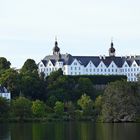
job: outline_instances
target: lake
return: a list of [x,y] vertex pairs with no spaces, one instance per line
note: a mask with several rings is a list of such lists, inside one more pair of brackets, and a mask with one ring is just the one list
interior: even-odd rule
[[103,123],[83,122],[48,122],[46,123],[0,123],[0,140],[140,140],[140,124],[138,123],[118,123],[114,124],[110,123]]

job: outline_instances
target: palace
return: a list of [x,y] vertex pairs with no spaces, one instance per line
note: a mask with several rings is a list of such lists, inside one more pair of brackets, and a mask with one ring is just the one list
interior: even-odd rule
[[116,52],[115,48],[114,47],[113,41],[111,41],[111,45],[109,49],[109,56],[104,56],[106,55],[100,56],[73,56],[70,54],[61,54],[60,52],[60,48],[58,47],[58,43],[56,39],[55,41],[55,45],[53,49],[53,54],[51,55],[46,56],[38,65],[39,69],[39,73],[43,72],[45,75],[46,76],[50,75],[50,73],[59,69],[60,67],[63,71],[63,74],[66,75],[126,75],[128,81],[137,81],[137,76],[140,72],[140,56],[116,56],[115,52]]

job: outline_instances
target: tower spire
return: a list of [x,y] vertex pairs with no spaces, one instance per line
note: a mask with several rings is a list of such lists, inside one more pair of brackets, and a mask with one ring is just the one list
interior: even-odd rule
[[60,48],[58,47],[57,36],[55,36],[55,45],[53,49],[53,54],[57,55],[58,54],[60,53]]
[[111,39],[111,45],[109,49],[109,56],[115,56],[115,50],[113,40],[113,36]]

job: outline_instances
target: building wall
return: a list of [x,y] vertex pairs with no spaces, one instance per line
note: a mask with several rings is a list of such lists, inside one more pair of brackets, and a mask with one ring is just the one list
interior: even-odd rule
[[0,93],[0,97],[3,97],[10,100],[11,98],[11,94],[9,93]]

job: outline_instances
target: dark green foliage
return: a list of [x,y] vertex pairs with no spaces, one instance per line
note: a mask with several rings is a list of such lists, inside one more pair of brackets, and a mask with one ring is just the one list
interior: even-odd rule
[[11,93],[12,97],[13,98],[19,95],[20,91],[20,84],[21,80],[20,82],[20,77],[17,71],[13,69],[7,69],[7,71],[6,69],[0,77],[0,81],[1,85],[5,86]]
[[36,71],[30,72],[29,71],[25,73],[21,73],[21,91],[22,95],[24,95],[26,97],[33,99],[39,99],[43,100],[45,96],[45,82],[41,79],[40,78],[37,72]]
[[138,114],[139,116],[140,104],[140,94],[139,94],[137,89],[134,90],[134,85],[125,81],[115,81],[117,82],[113,82],[108,85],[103,96],[102,113],[102,115],[103,121],[108,122],[122,122],[131,121],[135,121],[135,120]]
[[21,119],[25,118],[26,117],[30,117],[32,113],[31,109],[32,103],[30,100],[24,97],[20,97],[12,101],[12,107],[13,113],[15,116],[20,118]]
[[3,57],[0,57],[0,70],[2,70],[9,69],[11,64],[8,60],[7,62],[7,59]]
[[1,97],[0,98],[0,117],[4,117],[7,116],[10,108],[10,101],[5,98]]
[[37,71],[38,68],[34,60],[32,59],[27,59],[23,66],[21,70],[22,73],[29,71],[30,72]]
[[64,111],[64,103],[59,101],[58,101],[55,103],[54,110],[56,114],[56,115],[61,116],[63,115]]
[[80,78],[89,78],[93,84],[94,85],[105,85],[111,82],[113,82],[117,80],[127,80],[127,77],[123,75],[82,75],[78,76],[67,76],[73,79],[77,82],[79,79]]
[[83,93],[85,93],[91,97],[93,100],[95,97],[95,90],[91,81],[89,78],[85,78],[81,77],[82,78],[79,78],[77,85],[77,89],[79,93],[80,97]]

